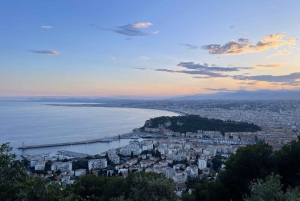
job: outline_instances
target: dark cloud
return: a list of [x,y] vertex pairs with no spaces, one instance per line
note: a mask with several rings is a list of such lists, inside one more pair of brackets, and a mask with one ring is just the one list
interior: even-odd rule
[[199,47],[194,45],[188,44],[180,44],[186,47],[188,49],[198,49]]
[[257,83],[257,81],[253,81],[255,82],[240,82],[237,84],[241,84],[252,85],[256,85]]
[[289,44],[293,44],[296,40],[295,38],[284,39],[282,38],[286,35],[283,33],[279,33],[277,34],[269,35],[255,44],[251,44],[248,39],[241,38],[236,41],[232,40],[224,45],[223,46],[219,44],[213,44],[202,46],[202,49],[207,50],[211,54],[216,54],[231,55],[249,53],[260,52],[266,50],[270,48],[276,48],[285,45]]
[[172,73],[183,74],[198,75],[202,75],[210,77],[228,77],[228,75],[224,75],[219,73],[210,72],[210,71],[201,70],[187,71],[189,70],[177,71],[165,69],[155,69],[155,71],[162,72]]
[[202,70],[209,71],[229,72],[231,72],[243,70],[251,69],[251,67],[222,67],[214,65],[209,67],[209,64],[206,63],[202,64],[191,62],[180,62],[178,65],[178,67],[182,67],[188,69]]
[[56,55],[59,53],[55,50],[27,50],[33,53],[43,54],[52,55]]
[[121,26],[119,26],[115,29],[109,29],[100,27],[95,24],[90,24],[90,26],[95,28],[101,30],[111,31],[116,33],[121,34],[132,37],[137,36],[142,36],[149,35],[149,34],[143,31],[142,32],[142,28],[144,28],[148,27],[152,25],[152,23],[148,22],[136,22],[138,23],[129,24]]
[[228,91],[226,92],[235,91],[237,90],[233,90],[225,88],[204,88],[205,90],[216,91]]
[[228,27],[231,29],[234,28],[233,24],[232,26]]
[[[209,64],[205,63],[201,64],[192,62],[180,62],[177,67],[184,68],[184,70],[179,70],[159,69],[148,69],[154,71],[161,72],[177,74],[202,75],[193,77],[194,78],[201,79],[214,78],[231,77],[225,73],[227,73],[234,72],[247,69],[252,69],[249,67],[227,67],[213,66],[209,66]],[[144,70],[146,69],[139,68],[135,68],[138,70]]]
[[296,86],[300,85],[300,72],[296,72],[286,75],[280,75],[276,76],[270,75],[266,75],[248,76],[239,75],[235,76],[232,76],[233,79],[240,80],[247,80],[262,81],[274,83],[281,83],[283,84]]

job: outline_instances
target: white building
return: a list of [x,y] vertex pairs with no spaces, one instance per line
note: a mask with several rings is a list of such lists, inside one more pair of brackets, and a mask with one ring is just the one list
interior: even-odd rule
[[173,177],[174,182],[181,183],[185,183],[187,179],[187,174],[184,172],[180,170],[176,170],[175,173],[175,175]]
[[55,171],[60,170],[63,172],[66,171],[66,172],[68,171],[72,171],[72,162],[54,162],[51,166],[51,170]]
[[107,166],[107,161],[104,157],[103,159],[97,159],[89,160],[88,163],[88,169],[90,170],[95,169],[99,169],[106,168]]
[[37,161],[35,164],[35,170],[44,170],[45,168],[45,161]]
[[201,171],[202,170],[207,167],[207,160],[206,155],[203,154],[200,158],[199,156],[198,163],[198,167]]
[[175,176],[175,170],[173,168],[169,167],[168,167],[165,172],[165,176],[170,179],[171,178],[172,180],[173,176]]

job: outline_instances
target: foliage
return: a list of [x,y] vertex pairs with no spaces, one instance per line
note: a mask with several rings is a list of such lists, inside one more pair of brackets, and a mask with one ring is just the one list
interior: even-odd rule
[[282,191],[283,186],[280,182],[280,176],[278,175],[271,175],[267,177],[266,181],[259,179],[255,182],[253,183],[252,188],[253,190],[249,198],[246,194],[244,201],[300,201],[300,192],[299,188],[292,189],[290,188],[285,192]]
[[187,192],[183,192],[181,197],[181,201],[196,201],[196,198],[192,195]]
[[119,178],[113,177],[108,178],[106,177],[97,177],[93,175],[88,175],[83,177],[82,177],[75,183],[74,188],[77,190],[73,193],[75,193],[81,197],[86,199],[97,198],[103,200],[109,200],[109,198],[114,197],[119,197],[121,194],[119,190],[121,188],[122,182],[123,180]]
[[174,191],[173,181],[167,179],[162,175],[158,174],[158,177],[157,175],[149,174],[135,174],[132,180],[132,184],[130,190],[131,192],[129,197],[134,201],[150,201],[148,200],[157,201],[168,201],[166,200],[173,201],[178,200],[178,198]]
[[[231,120],[225,121],[217,119],[210,119],[196,115],[188,115],[186,116],[178,116],[168,117],[164,116],[150,119],[150,121],[147,121],[143,127],[141,128],[142,130],[146,127],[153,128],[158,128],[160,124],[161,125],[165,125],[166,122],[171,122],[171,124],[168,128],[173,131],[176,132],[197,132],[197,130],[214,131],[221,131],[222,133],[227,132],[255,132],[260,130],[262,129],[258,126],[253,124],[254,123],[241,122],[229,121]],[[183,123],[182,125],[178,125],[177,122],[179,122]]]
[[271,172],[275,171],[275,162],[273,153],[273,149],[270,145],[266,144],[257,144],[253,145],[249,145],[238,149],[236,154],[229,157],[225,164],[226,166],[226,170],[220,173],[220,180],[222,184],[226,187],[233,200],[241,200],[243,194],[248,193],[249,195],[250,191],[249,186],[252,181],[257,178],[263,179],[267,177]]
[[84,200],[72,193],[71,187],[69,187],[55,183],[51,183],[50,180],[38,177],[29,176],[25,174],[25,168],[23,163],[17,160],[15,160],[16,156],[11,153],[12,148],[11,148],[8,143],[1,145],[0,150],[0,201],[21,200],[42,200],[46,201],[61,200],[69,201],[74,200]]
[[200,183],[204,183],[203,182],[202,178],[201,180],[199,176],[195,177],[188,176],[186,183],[187,187],[187,189],[194,189],[196,185],[196,184]]
[[218,169],[221,168],[222,163],[222,159],[221,156],[217,156],[212,159],[213,167],[214,170],[216,171],[220,170]]
[[88,160],[86,159],[79,159],[77,160],[72,162],[72,170],[81,169],[88,169]]
[[293,187],[298,186],[300,185],[300,137],[298,137],[298,141],[293,141],[289,143],[288,143],[284,146],[279,151],[275,152],[275,155],[278,162],[278,165],[279,173],[282,177],[282,184],[283,182],[285,189],[289,186]]
[[16,200],[20,199],[22,196],[21,191],[19,190],[23,188],[23,184],[26,178],[25,169],[23,164],[19,161],[15,161],[16,155],[11,153],[12,148],[9,146],[9,142],[1,145],[0,150],[0,200]]

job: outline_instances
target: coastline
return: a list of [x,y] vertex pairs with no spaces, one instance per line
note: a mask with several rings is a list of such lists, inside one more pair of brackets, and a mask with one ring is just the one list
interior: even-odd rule
[[74,107],[95,107],[112,108],[121,108],[138,109],[156,110],[172,112],[177,114],[181,116],[189,115],[190,114],[174,110],[167,109],[153,108],[135,107],[128,107],[113,105],[112,106],[99,103],[94,104],[92,103],[84,103],[80,104],[69,103],[65,104],[46,104],[44,105],[53,106],[57,106]]

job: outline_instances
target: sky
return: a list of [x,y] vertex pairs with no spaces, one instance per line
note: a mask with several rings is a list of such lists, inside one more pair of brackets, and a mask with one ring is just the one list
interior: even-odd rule
[[0,1],[0,97],[19,96],[67,96],[90,97],[166,97],[243,90],[254,91],[264,89],[276,90],[283,89],[300,89],[300,21],[300,0],[267,0],[261,1],[215,0],[211,1],[201,0],[153,0],[149,1],[143,0],[54,0],[50,1],[22,0]]

